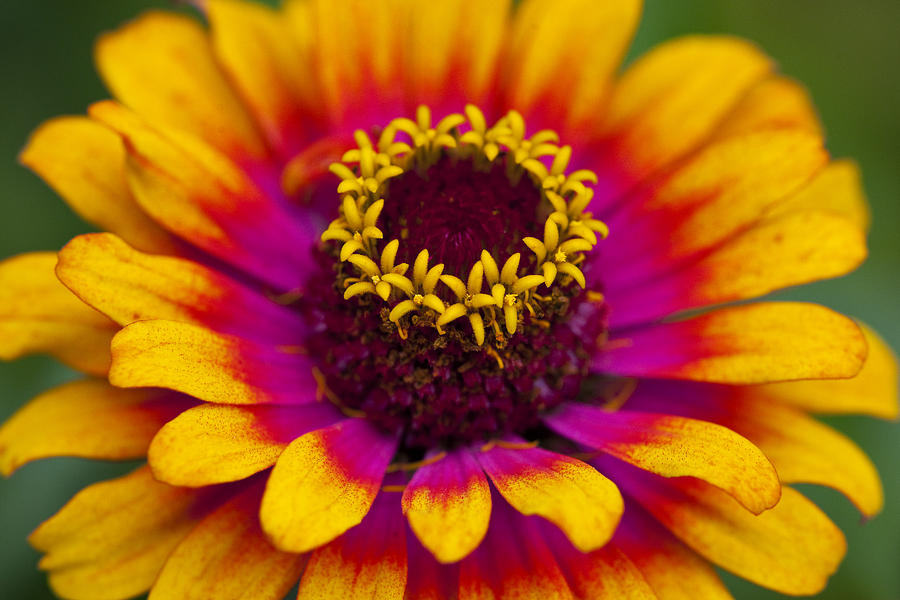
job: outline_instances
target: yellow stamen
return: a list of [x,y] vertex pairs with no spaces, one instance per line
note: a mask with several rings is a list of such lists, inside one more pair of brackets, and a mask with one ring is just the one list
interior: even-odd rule
[[[560,145],[557,134],[546,129],[527,137],[524,117],[513,110],[489,127],[481,110],[468,104],[463,114],[453,113],[433,124],[433,116],[427,105],[417,108],[415,119],[399,118],[390,121],[375,142],[362,130],[353,134],[358,147],[345,152],[341,162],[331,164],[329,170],[339,178],[340,216],[322,233],[322,241],[341,241],[340,260],[349,264],[352,270],[344,275],[345,298],[374,293],[392,308],[405,302],[409,304],[391,315],[401,338],[406,340],[409,331],[398,322],[409,312],[432,313],[432,317],[414,321],[434,328],[443,336],[446,327],[460,317],[467,315],[474,338],[502,362],[493,345],[507,341],[497,322],[505,322],[510,336],[514,335],[523,312],[527,310],[533,323],[547,323],[536,318],[550,297],[533,294],[538,285],[570,285],[573,281],[584,288],[584,275],[578,267],[597,242],[608,234],[607,226],[585,211],[594,193],[587,185],[598,182],[596,174],[585,169],[567,172],[572,153],[570,146]],[[384,234],[378,225],[391,180],[415,169],[422,173],[446,156],[453,160],[469,158],[476,170],[490,170],[493,163],[502,161],[512,185],[523,176],[529,176],[549,208],[542,238],[528,236],[522,240],[534,253],[534,259],[522,261],[517,253],[499,268],[500,260],[486,250],[468,273],[443,273],[443,263],[428,269],[428,249],[419,249],[411,278],[404,277],[409,264],[394,264],[401,241],[408,239],[404,226],[398,238],[381,247]],[[434,288],[440,280],[458,299],[448,304]],[[489,294],[482,293],[483,279],[487,279]],[[486,341],[485,332],[490,330],[492,338]]]

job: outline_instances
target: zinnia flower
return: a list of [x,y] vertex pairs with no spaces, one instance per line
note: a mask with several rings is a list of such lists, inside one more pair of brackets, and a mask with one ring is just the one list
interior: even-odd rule
[[836,487],[869,517],[883,505],[879,479],[870,461],[851,441],[808,415],[812,412],[897,416],[895,363],[887,347],[866,328],[817,304],[744,301],[784,287],[844,274],[864,260],[867,211],[853,163],[829,160],[807,95],[751,44],[728,37],[689,37],[662,44],[619,75],[616,71],[639,17],[637,0],[488,2],[288,1],[280,12],[236,0],[202,2],[210,30],[188,17],[151,12],[98,41],[96,64],[116,99],[92,105],[86,117],[60,117],[38,128],[21,157],[81,215],[107,232],[76,237],[58,253],[25,254],[0,264],[1,355],[49,352],[88,376],[36,397],[0,429],[0,467],[6,475],[28,460],[60,455],[148,461],[130,475],[89,486],[31,535],[56,593],[72,599],[167,598],[281,598],[299,582],[299,598],[459,599],[478,598],[729,598],[712,565],[788,595],[820,591],[846,551],[843,535],[819,509],[788,484],[804,482]]

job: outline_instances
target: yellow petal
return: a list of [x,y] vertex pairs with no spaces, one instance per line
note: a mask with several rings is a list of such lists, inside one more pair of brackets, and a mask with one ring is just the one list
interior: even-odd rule
[[848,378],[857,374],[866,360],[866,342],[858,326],[849,319],[821,306],[803,303],[767,302],[724,308],[691,319],[651,326],[625,337],[612,340],[595,362],[596,368],[621,375],[656,377],[735,384],[762,383],[803,379]]
[[743,95],[770,72],[771,63],[757,48],[746,42],[735,38],[692,36],[677,39],[660,45],[643,56],[629,68],[615,86],[611,97],[604,127],[605,135],[615,138],[616,154],[627,166],[633,179],[639,179],[683,155],[703,141]]
[[728,400],[737,404],[735,415],[730,421],[734,429],[755,443],[775,465],[780,479],[785,483],[813,483],[832,487],[847,495],[865,516],[872,517],[881,510],[884,498],[879,476],[872,462],[860,448],[846,436],[799,411],[755,394],[756,388],[738,389],[739,397]]
[[451,453],[437,462],[419,468],[403,493],[402,505],[412,530],[423,544],[442,563],[458,562],[480,544],[486,533],[491,512],[490,488],[481,468],[467,450],[459,450]]
[[623,511],[623,498],[614,483],[602,475],[593,467],[579,460],[540,449],[515,450],[496,447],[478,454],[477,458],[502,496],[517,510],[526,515],[540,515],[558,526],[581,552],[587,552],[600,548],[611,538]]
[[383,600],[403,600],[407,581],[407,536],[399,505],[399,494],[395,492],[381,492],[366,517],[361,523],[332,542],[312,552],[298,590],[298,600],[362,599]]
[[308,113],[314,109],[315,86],[310,83],[311,66],[301,47],[294,42],[285,19],[273,10],[257,3],[240,0],[212,0],[205,5],[210,24],[212,40],[217,59],[240,93],[242,98],[271,145],[287,158],[302,150],[302,143],[308,134]]
[[269,478],[260,511],[260,518],[264,530],[278,548],[292,552],[306,552],[331,541],[352,527],[359,524],[369,511],[381,486],[387,465],[393,456],[396,442],[383,436],[364,420],[347,420],[325,429],[309,433],[295,440],[281,455]]
[[266,345],[257,344],[238,337],[219,334],[197,326],[169,321],[152,320],[135,322],[122,330],[112,341],[113,364],[110,369],[109,382],[119,387],[163,387],[186,393],[205,401],[226,404],[257,404],[262,403],[295,404],[314,401],[316,386],[310,365],[302,356]]
[[50,353],[74,368],[91,374],[104,375],[109,367],[109,344],[117,328],[113,322],[81,301],[60,283],[54,272],[57,260],[55,252],[23,254],[0,262],[0,359],[9,360],[33,353]]
[[539,108],[551,111],[557,122],[572,128],[593,123],[608,94],[612,77],[626,51],[638,22],[642,3],[636,0],[622,0],[614,2],[597,2],[589,0],[570,0],[549,2],[538,0],[527,0],[517,8],[510,41],[509,58],[505,68],[509,81],[507,92],[508,104],[525,113]]
[[661,414],[630,411],[609,412],[583,405],[573,404],[546,418],[548,425],[560,434],[591,448],[601,450],[635,466],[668,478],[689,476],[701,479],[727,492],[749,510],[757,514],[775,505],[780,497],[781,485],[771,462],[753,443],[724,426],[705,421]]
[[196,21],[185,16],[160,12],[148,12],[118,30],[101,36],[96,45],[95,58],[98,69],[110,90],[121,101],[149,120],[194,134],[227,154],[244,159],[260,158],[265,154],[264,145],[250,117],[219,68],[206,32]]
[[125,152],[120,138],[104,126],[85,117],[60,117],[43,123],[32,135],[20,156],[20,161],[34,171],[59,193],[79,216],[101,229],[115,233],[137,248],[158,253],[171,253],[174,249],[171,236],[151,219],[136,203],[127,185],[125,165]]
[[54,388],[36,397],[22,408],[0,427],[0,473],[7,476],[20,466],[35,459],[57,456],[73,456],[103,459],[121,459],[138,458],[145,455],[151,439],[166,422],[191,404],[161,390],[126,390],[114,388],[104,381],[94,380],[80,380]]
[[653,277],[618,294],[612,289],[607,296],[610,304],[619,308],[613,316],[615,327],[647,322],[688,309],[758,297],[775,290],[842,275],[852,271],[865,259],[867,252],[864,233],[858,225],[841,216],[818,211],[792,211],[767,218],[724,242],[695,262],[661,276]]
[[846,544],[843,534],[815,505],[798,492],[788,487],[784,488],[781,499],[775,507],[759,515],[748,512],[725,493],[699,481],[683,479],[635,491],[638,501],[675,535],[700,554],[721,567],[757,584],[791,595],[811,595],[820,592],[846,552]]
[[638,568],[659,598],[667,600],[693,600],[700,598],[707,600],[734,600],[716,573],[711,564],[676,539],[665,529],[637,507],[630,505],[622,524],[619,528],[614,542]]
[[309,258],[299,250],[305,242],[319,239],[321,232],[315,231],[287,215],[283,206],[264,192],[237,163],[219,150],[197,138],[169,128],[153,126],[138,114],[112,101],[103,101],[89,107],[90,115],[120,134],[126,148],[128,182],[135,199],[144,210],[167,229],[211,254],[264,280],[277,290],[289,290],[297,287]]
[[254,485],[217,509],[199,523],[169,556],[150,594],[151,600],[202,600],[251,597],[255,600],[281,600],[300,577],[307,556],[280,552],[270,544],[259,527],[256,514],[261,494],[260,486]]
[[133,249],[112,234],[89,234],[76,237],[60,251],[56,272],[60,279],[81,298],[123,326],[138,320],[163,319],[208,326],[219,331],[275,341],[285,344],[295,342],[303,324],[286,310],[267,300],[258,292],[242,285],[214,270],[192,261],[173,257],[144,254]]
[[822,128],[812,102],[803,86],[785,77],[775,76],[758,83],[742,98],[715,133],[716,138],[720,138],[769,129],[800,129],[822,134]]
[[173,549],[203,516],[210,499],[209,493],[170,486],[154,481],[148,467],[143,467],[121,478],[94,484],[78,493],[65,507],[35,530],[29,538],[30,544],[45,554],[38,567],[50,571],[49,584],[59,596],[66,598],[128,598],[144,592],[150,588]]
[[809,411],[826,414],[861,413],[887,419],[896,419],[898,415],[898,377],[897,358],[883,340],[867,326],[859,324],[868,346],[868,355],[861,371],[851,379],[801,381],[766,385],[754,389],[756,393]]
[[859,167],[851,160],[840,160],[831,163],[806,185],[797,192],[776,205],[772,209],[773,214],[811,210],[823,211],[843,217],[856,224],[858,228],[865,231],[869,228],[871,217],[869,208],[862,185]]
[[153,439],[149,449],[148,460],[157,480],[174,485],[197,487],[244,479],[275,464],[276,460],[292,440],[309,431],[332,424],[340,414],[328,405],[315,403],[298,407],[276,406],[237,406],[205,404],[186,411],[164,426]]

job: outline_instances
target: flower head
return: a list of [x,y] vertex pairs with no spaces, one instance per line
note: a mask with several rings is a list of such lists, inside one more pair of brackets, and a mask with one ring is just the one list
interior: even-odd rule
[[807,96],[752,45],[726,37],[690,37],[663,44],[617,76],[617,67],[639,16],[639,2],[526,1],[513,10],[506,2],[367,3],[291,0],[277,11],[236,0],[209,0],[202,5],[210,30],[188,17],[150,12],[98,42],[97,64],[116,100],[91,105],[88,116],[53,119],[35,133],[21,157],[86,218],[110,232],[77,236],[61,252],[16,256],[0,265],[3,356],[48,351],[88,376],[34,399],[0,429],[0,467],[5,473],[40,457],[148,458],[146,467],[85,489],[31,536],[57,593],[69,598],[124,598],[150,590],[151,598],[280,598],[299,581],[299,598],[481,598],[728,597],[711,563],[769,588],[797,595],[820,591],[845,552],[844,537],[828,518],[788,483],[815,482],[842,490],[867,517],[879,512],[883,500],[875,468],[853,443],[809,416],[809,412],[857,412],[896,417],[896,365],[889,351],[870,330],[819,305],[781,302],[742,303],[777,289],[846,273],[865,258],[866,210],[853,164],[829,161]]

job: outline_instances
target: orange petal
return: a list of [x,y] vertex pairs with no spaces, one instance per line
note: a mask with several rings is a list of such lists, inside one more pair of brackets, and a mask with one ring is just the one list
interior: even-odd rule
[[620,375],[669,378],[734,384],[744,384],[816,378],[848,378],[858,373],[866,357],[866,344],[860,329],[851,320],[823,307],[806,303],[768,302],[719,309],[695,318],[652,326],[636,332],[629,337],[611,340],[595,361],[594,368]]
[[629,243],[611,244],[603,260],[609,265],[604,280],[610,289],[648,280],[726,241],[754,224],[779,202],[805,185],[828,160],[820,138],[805,131],[766,131],[730,139],[708,146],[673,173],[649,184],[623,205],[621,211],[607,220],[611,232],[627,232]]
[[166,562],[150,594],[150,600],[199,600],[241,598],[252,598],[256,600],[281,600],[298,580],[307,558],[303,555],[284,553],[277,550],[266,539],[259,527],[256,514],[262,491],[261,486],[253,485],[203,519],[177,547]]
[[97,67],[108,87],[117,98],[150,121],[179,129],[197,136],[233,157],[247,159],[263,157],[266,149],[250,117],[219,68],[206,32],[197,22],[185,16],[160,12],[149,12],[121,28],[100,37],[94,50]]
[[314,101],[315,88],[309,84],[311,65],[290,35],[286,20],[272,9],[255,3],[232,0],[212,0],[205,4],[216,55],[223,69],[234,83],[269,142],[284,157],[292,156],[301,150],[303,141],[309,136],[306,110]]
[[365,598],[375,600],[403,600],[407,576],[407,557],[405,529],[399,506],[399,494],[394,492],[382,492],[375,501],[369,513],[360,524],[330,543],[314,551],[311,555],[299,588],[298,600],[311,600]]
[[120,134],[126,146],[129,185],[139,205],[155,220],[187,241],[231,264],[255,275],[279,290],[296,289],[309,262],[304,243],[318,237],[311,223],[303,223],[291,217],[276,200],[266,195],[237,164],[216,149],[200,140],[171,129],[153,127],[136,114],[111,100],[91,105],[90,115]]
[[456,562],[466,556],[480,544],[487,530],[491,511],[491,499],[489,485],[478,463],[467,450],[457,450],[434,463],[419,468],[407,486],[402,498],[403,511],[407,516],[411,528],[425,547],[442,563]]
[[258,344],[236,337],[219,334],[197,326],[170,321],[153,320],[136,322],[121,330],[112,342],[113,361],[109,375],[109,382],[119,387],[163,387],[186,393],[208,402],[227,404],[296,404],[314,401],[317,387],[310,366],[302,356],[270,346]]
[[814,106],[805,88],[791,79],[781,76],[774,76],[758,83],[743,97],[715,132],[717,139],[758,131],[776,129],[800,129],[823,135],[823,131]]
[[35,530],[29,538],[30,544],[45,554],[38,567],[50,571],[49,584],[59,596],[66,598],[98,598],[98,590],[103,590],[103,598],[127,598],[143,593],[151,587],[171,551],[202,517],[210,500],[210,494],[182,488],[176,488],[154,481],[148,467],[143,467],[124,477],[92,485],[78,493],[65,507]]
[[117,328],[113,322],[81,301],[60,283],[54,273],[57,258],[54,252],[23,254],[0,262],[0,359],[9,360],[33,353],[50,353],[74,368],[91,374],[102,375],[109,369],[109,349],[110,341]]
[[813,412],[828,414],[861,413],[887,419],[896,419],[898,415],[898,377],[897,358],[883,340],[870,327],[860,324],[868,346],[868,356],[859,374],[850,379],[819,381],[803,381],[773,384],[754,388],[755,393]]
[[347,420],[327,428],[309,433],[293,441],[279,458],[269,478],[260,513],[263,528],[276,546],[289,552],[306,552],[331,541],[364,519],[380,489],[386,468],[394,453],[397,441],[384,436],[364,420]]
[[832,213],[847,219],[864,231],[868,230],[872,218],[862,185],[858,164],[848,160],[839,160],[831,163],[806,185],[797,192],[773,207],[773,214],[814,210]]
[[297,407],[279,406],[234,406],[205,404],[184,412],[160,430],[150,445],[148,459],[156,479],[173,485],[197,487],[243,479],[273,465],[282,452],[292,440],[309,431],[328,426],[336,421],[341,414],[330,405],[316,403]]
[[767,218],[749,229],[731,238],[697,261],[668,274],[651,278],[620,293],[610,290],[606,300],[617,309],[611,317],[615,327],[652,321],[664,316],[688,309],[756,297],[780,289],[846,274],[861,264],[867,254],[864,232],[854,223],[845,218],[824,212],[798,211]]
[[596,127],[598,111],[602,108],[609,93],[613,75],[625,53],[639,21],[642,3],[638,0],[622,0],[615,2],[597,2],[589,0],[572,0],[560,1],[526,0],[516,9],[504,72],[506,78],[507,104],[525,113],[539,109],[552,115],[548,120],[574,129],[579,126]]
[[103,230],[114,232],[134,246],[143,250],[170,254],[175,249],[171,236],[150,219],[136,203],[127,185],[125,165],[125,152],[120,138],[103,126],[85,117],[60,117],[43,123],[33,134],[19,157],[20,161],[35,172],[60,194],[79,216]]
[[558,433],[588,447],[603,451],[636,466],[665,477],[692,476],[703,480],[727,492],[749,510],[757,514],[775,505],[780,497],[781,485],[771,462],[754,444],[726,427],[701,420],[658,414],[629,411],[610,412],[585,405],[571,404],[544,421]]
[[137,320],[165,319],[207,326],[218,331],[288,344],[298,339],[303,324],[293,314],[257,293],[214,270],[192,261],[173,257],[150,255],[136,251],[112,234],[89,234],[76,237],[61,250],[56,271],[59,278],[83,300],[124,326]]
[[615,484],[589,465],[576,459],[537,448],[529,449],[509,449],[495,447],[478,454],[477,458],[501,495],[517,510],[526,515],[540,515],[558,526],[581,552],[588,552],[603,546],[612,536],[623,510],[623,500]]
[[38,396],[22,408],[0,427],[0,473],[7,476],[23,464],[37,459],[56,456],[73,456],[102,459],[126,459],[144,457],[152,438],[163,425],[182,411],[190,407],[191,403],[171,393],[160,390],[125,390],[114,388],[104,381],[92,380],[81,380],[62,385]]
[[757,516],[748,512],[725,493],[698,480],[679,479],[675,480],[630,482],[625,487],[653,516],[698,553],[723,568],[762,586],[793,595],[811,595],[821,591],[845,554],[846,544],[843,534],[814,504],[792,488],[785,487],[780,502],[773,508]]
[[622,550],[639,570],[658,597],[667,600],[693,600],[700,598],[707,600],[732,600],[732,597],[710,564],[676,539],[667,531],[637,507],[630,505],[612,543]]
[[615,86],[608,106],[604,126],[604,136],[613,139],[613,160],[618,158],[634,182],[689,152],[705,139],[745,93],[771,72],[771,62],[755,46],[735,38],[707,36],[690,36],[667,42],[656,47],[631,65]]

